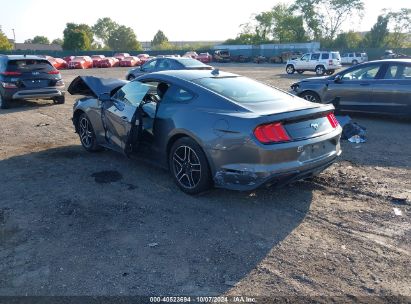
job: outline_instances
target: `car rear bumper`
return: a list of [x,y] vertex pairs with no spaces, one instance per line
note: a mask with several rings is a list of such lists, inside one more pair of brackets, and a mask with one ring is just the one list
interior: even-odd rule
[[4,94],[6,98],[15,100],[20,99],[45,99],[57,97],[65,95],[64,86],[60,86],[62,87],[50,87],[34,89],[29,89],[23,90],[19,89],[9,90],[5,90],[5,94]]
[[[287,144],[287,147],[269,150],[262,150],[256,151],[257,155],[247,152],[249,158],[255,159],[253,163],[227,163],[231,158],[224,158],[225,163],[216,168],[214,175],[214,182],[216,187],[245,191],[253,190],[262,186],[281,185],[313,176],[318,174],[332,164],[341,153],[340,141],[341,128],[335,132],[321,137],[294,143]],[[323,150],[315,152],[311,149],[316,146],[320,146]],[[219,151],[219,157],[224,157],[224,152]],[[227,153],[232,155],[237,152],[231,151]],[[238,154],[243,152],[237,151]],[[232,156],[233,160],[236,156]]]

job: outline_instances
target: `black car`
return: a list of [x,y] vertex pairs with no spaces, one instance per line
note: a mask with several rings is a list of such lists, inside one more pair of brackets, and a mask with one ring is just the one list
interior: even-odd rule
[[158,57],[148,61],[141,66],[130,70],[126,76],[126,80],[132,80],[139,76],[149,73],[162,71],[169,70],[213,70],[213,67],[205,64],[195,59],[190,58],[186,57]]
[[61,104],[65,102],[65,86],[59,71],[55,69],[49,61],[43,58],[36,56],[12,55],[0,55],[0,108],[5,109],[9,107],[11,102],[14,101],[29,99],[49,99],[54,101],[54,103]]
[[333,103],[336,108],[343,111],[354,112],[376,113],[400,116],[411,116],[411,59],[390,59],[369,62],[357,65],[339,72],[333,76],[325,77],[316,77],[305,79],[291,85],[293,93],[303,98],[312,102],[327,103]]

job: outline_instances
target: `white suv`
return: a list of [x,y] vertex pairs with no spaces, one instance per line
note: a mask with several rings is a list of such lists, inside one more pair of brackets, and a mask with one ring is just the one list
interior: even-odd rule
[[341,63],[344,64],[350,64],[354,65],[368,61],[368,55],[365,53],[356,53],[352,52],[354,53],[344,53],[341,57]]
[[325,75],[323,74],[331,75],[337,70],[341,68],[341,58],[339,52],[314,52],[305,54],[300,58],[296,59],[288,60],[286,64],[286,70],[287,74],[293,74],[296,70],[300,75],[305,71],[315,71],[318,76]]

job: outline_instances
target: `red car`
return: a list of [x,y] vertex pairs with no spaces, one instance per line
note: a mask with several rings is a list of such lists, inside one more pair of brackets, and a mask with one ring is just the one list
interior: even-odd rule
[[62,60],[65,60],[67,64],[75,58],[75,56],[67,56],[62,58],[64,59]]
[[111,57],[106,57],[98,62],[98,67],[103,68],[109,68],[119,66],[119,60],[117,58]]
[[131,57],[126,57],[119,62],[119,66],[124,67],[132,67],[141,65],[141,62],[139,58],[135,56],[129,56]]
[[93,61],[93,67],[98,67],[98,65],[99,61],[100,61],[106,57],[103,55],[92,55],[91,57]]
[[136,56],[140,59],[141,63],[142,64],[143,64],[152,58],[153,57],[149,57],[151,56],[147,54],[140,54]]
[[93,60],[88,56],[76,56],[75,58],[68,63],[68,68],[73,69],[85,69],[92,68],[93,66]]
[[132,56],[128,53],[115,53],[113,57],[119,59],[117,60],[121,60],[125,58],[125,57],[129,57]]
[[196,59],[204,63],[210,63],[212,60],[212,55],[207,52],[208,53],[200,53],[197,57]]
[[44,55],[40,55],[40,57],[42,57],[49,61],[53,66],[54,68],[59,70],[64,69],[65,69],[68,67],[67,63],[64,59],[60,58],[55,58],[51,56]]

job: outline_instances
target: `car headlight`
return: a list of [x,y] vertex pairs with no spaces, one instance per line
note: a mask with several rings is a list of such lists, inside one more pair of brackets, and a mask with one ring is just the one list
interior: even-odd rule
[[63,80],[60,80],[56,81],[55,87],[56,86],[64,86],[65,85]]
[[297,90],[298,92],[299,84],[300,83],[295,83],[291,85],[291,89],[296,92]]

